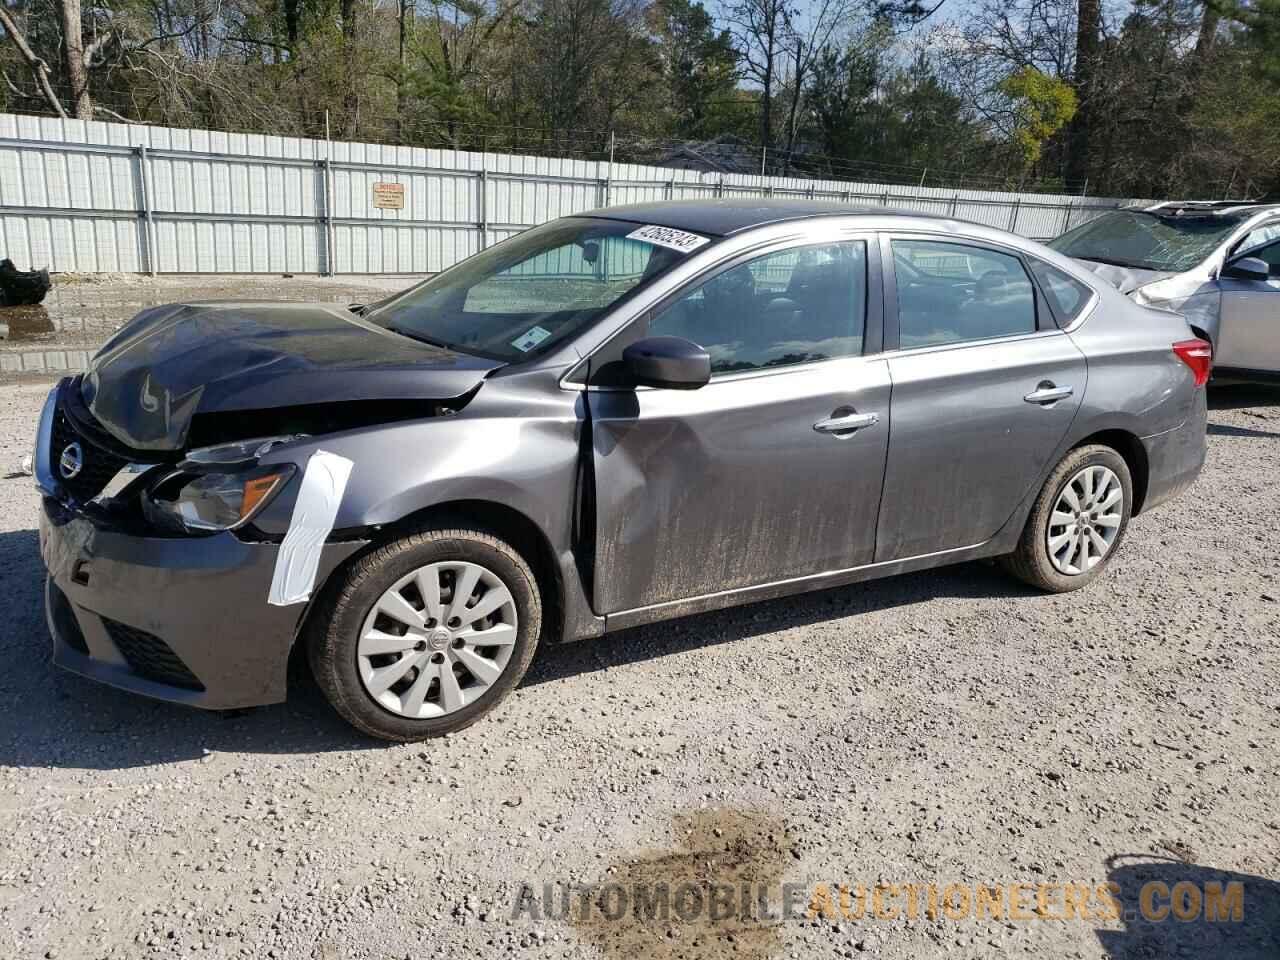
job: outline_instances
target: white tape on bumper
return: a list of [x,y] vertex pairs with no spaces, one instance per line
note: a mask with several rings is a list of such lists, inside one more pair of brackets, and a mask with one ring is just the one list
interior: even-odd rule
[[307,601],[313,589],[323,546],[333,527],[353,465],[352,460],[324,451],[315,451],[308,461],[290,523],[278,554],[267,601],[274,605],[288,605]]

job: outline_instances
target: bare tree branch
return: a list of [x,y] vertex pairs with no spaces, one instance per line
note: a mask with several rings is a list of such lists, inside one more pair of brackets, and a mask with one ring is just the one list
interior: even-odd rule
[[95,112],[104,114],[124,123],[136,125],[146,125],[146,121],[143,121],[131,119],[113,110],[99,104],[95,104]]
[[49,79],[49,68],[45,61],[35,54],[18,28],[7,9],[0,5],[0,25],[9,35],[23,58],[31,68],[36,82],[44,97],[59,117],[67,118],[67,114],[53,89]]

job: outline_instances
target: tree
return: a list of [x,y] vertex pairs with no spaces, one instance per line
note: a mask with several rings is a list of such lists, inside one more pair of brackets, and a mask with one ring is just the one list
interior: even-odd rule
[[[708,6],[702,0],[171,0],[0,0],[0,106],[11,110],[289,135],[323,136],[328,128],[345,138],[603,157],[616,133],[619,156],[642,161],[664,155],[669,138],[722,141],[716,155],[738,147],[758,164],[760,144],[785,146],[786,167],[811,174],[998,186],[1029,179],[1056,190],[1067,184],[1114,196],[1239,196],[1280,186],[1280,0],[1115,0],[975,0],[959,8],[932,0],[734,0]],[[1070,89],[1077,114],[1064,124]]]
[[1023,67],[1001,82],[1001,91],[1011,100],[1013,124],[1010,133],[1020,152],[1027,168],[1034,168],[1041,159],[1044,144],[1076,115],[1078,105],[1075,91],[1059,78],[1050,77],[1031,67]]
[[809,85],[808,97],[814,121],[821,138],[823,152],[832,157],[855,158],[866,135],[867,118],[875,109],[874,99],[879,89],[884,68],[883,59],[887,48],[883,32],[869,32],[849,41],[843,49],[830,45],[823,47],[815,58]]
[[[0,5],[0,24],[22,58],[30,68],[41,95],[52,110],[60,117],[67,117],[66,112],[55,92],[50,80],[50,72],[47,62],[35,53],[9,12],[4,6]],[[22,93],[5,74],[5,78],[9,86],[15,92]]]
[[760,143],[766,146],[773,144],[773,125],[772,112],[778,61],[786,38],[788,9],[785,0],[734,0],[726,12],[736,47],[740,53],[740,67],[743,77],[760,86],[759,137]]
[[1208,143],[1213,146],[1209,166],[1219,171],[1231,170],[1226,193],[1234,186],[1242,194],[1280,196],[1280,0],[1232,0],[1222,6],[1222,15],[1237,26],[1228,43],[1215,50],[1215,70],[1207,72],[1202,96],[1197,98],[1193,117],[1207,132]]
[[788,112],[786,154],[789,169],[798,131],[796,125],[801,96],[816,59],[828,44],[835,29],[848,18],[852,5],[851,0],[813,0],[808,9],[803,11],[788,7],[784,13],[787,42],[791,55],[790,99]]
[[928,55],[920,50],[904,65],[895,64],[896,43],[891,25],[880,19],[868,30],[854,34],[841,50],[828,45],[817,59],[807,94],[810,111],[825,154],[830,155],[834,173],[839,171],[836,161],[845,161],[848,174],[874,179],[907,175],[915,182],[929,175],[940,181],[975,155],[990,159],[989,145],[984,150],[983,130],[959,96],[942,81]]
[[576,142],[575,131],[591,130],[604,133],[598,141],[600,148],[606,147],[609,133],[621,112],[653,91],[660,72],[650,41],[644,30],[644,8],[640,0],[543,0],[529,28],[525,63],[513,65],[530,76],[528,91],[533,96],[535,109],[554,142],[571,149]]
[[944,182],[976,164],[982,164],[981,172],[988,175],[992,154],[991,131],[975,120],[960,96],[943,82],[929,57],[922,51],[906,66],[893,71],[884,85],[882,112],[888,131],[883,148],[884,154],[908,166],[921,168],[921,183],[932,172],[932,177]]
[[92,98],[90,93],[80,0],[58,0],[61,13],[63,32],[63,47],[66,78],[77,118],[92,121],[94,112]]
[[[402,117],[410,108],[403,98],[411,93],[418,102],[426,105],[431,120],[443,124],[451,143],[458,145],[459,124],[488,120],[489,114],[480,84],[493,36],[515,12],[515,0],[498,0],[492,5],[474,0],[424,0],[428,19],[422,38],[411,47],[412,65],[406,69],[401,55],[401,69],[405,71],[399,110]],[[412,9],[412,0],[400,0]]]
[[1098,71],[1101,22],[1101,0],[1078,0],[1074,84],[1078,105],[1070,132],[1066,171],[1067,181],[1087,181],[1090,158],[1095,77]]
[[710,124],[718,105],[733,96],[738,56],[729,31],[715,28],[714,21],[703,5],[695,0],[656,0],[649,14],[656,43],[655,52],[662,65],[663,75],[671,96],[672,132],[681,137],[706,137],[719,133]]

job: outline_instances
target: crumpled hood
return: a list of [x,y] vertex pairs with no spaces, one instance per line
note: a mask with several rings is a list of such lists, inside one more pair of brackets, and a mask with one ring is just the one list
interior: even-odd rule
[[383,399],[446,400],[465,395],[501,363],[410,340],[363,321],[338,305],[321,303],[213,302],[159,306],[142,312],[115,334],[94,357],[83,380],[82,396],[95,418],[122,443],[139,450],[182,450],[193,417],[204,413],[266,409],[314,403]]
[[1159,271],[1117,266],[1079,258],[1077,262],[1084,266],[1116,287],[1121,293],[1128,295],[1140,287],[1176,275],[1170,271]]

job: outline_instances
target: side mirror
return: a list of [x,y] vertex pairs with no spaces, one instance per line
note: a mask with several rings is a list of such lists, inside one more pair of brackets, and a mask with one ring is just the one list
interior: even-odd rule
[[709,382],[711,372],[709,352],[692,342],[678,337],[659,336],[641,340],[628,346],[623,353],[623,361],[628,377],[632,384],[659,388],[689,390],[700,388]]
[[1223,277],[1231,279],[1265,281],[1269,279],[1270,271],[1269,265],[1262,259],[1255,257],[1242,257],[1242,258],[1228,262],[1221,273]]

